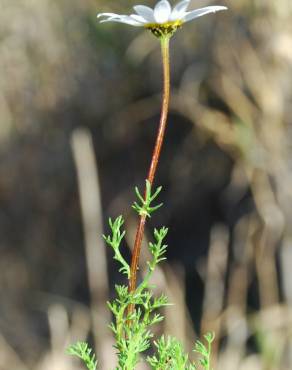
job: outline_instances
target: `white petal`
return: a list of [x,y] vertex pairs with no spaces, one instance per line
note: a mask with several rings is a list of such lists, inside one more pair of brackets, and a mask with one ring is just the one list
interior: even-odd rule
[[146,24],[144,23],[150,23],[146,20],[145,19],[145,18],[139,15],[135,14],[131,14],[130,17],[131,18],[140,23]]
[[155,21],[153,11],[150,7],[142,5],[138,5],[133,7],[137,14],[143,17],[146,21],[150,23],[154,23]]
[[205,15],[209,13],[214,13],[218,11],[227,9],[226,7],[222,6],[209,6],[207,7],[202,8],[186,13],[186,14],[183,19],[184,22],[187,22],[201,16]]
[[143,23],[137,21],[133,19],[129,16],[122,15],[122,16],[111,17],[105,20],[102,20],[101,23],[108,22],[115,22],[127,24],[134,26],[139,26],[137,27],[143,26]]
[[156,22],[160,24],[164,23],[168,21],[171,13],[171,7],[168,1],[166,0],[162,0],[158,2],[154,9],[154,17]]
[[120,15],[113,13],[99,13],[98,15],[97,13],[97,18],[104,17],[104,16],[107,17],[115,17]]
[[110,19],[104,19],[100,21],[100,23],[113,22],[117,22],[119,21],[113,18],[108,18]]
[[170,18],[170,20],[177,20],[181,19],[184,14],[190,3],[190,0],[182,0],[176,5],[172,11]]
[[130,16],[125,16],[121,17],[121,23],[123,23],[135,26],[143,26],[143,23],[134,19]]

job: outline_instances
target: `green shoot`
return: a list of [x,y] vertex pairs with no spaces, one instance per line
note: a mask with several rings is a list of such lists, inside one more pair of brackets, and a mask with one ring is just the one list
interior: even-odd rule
[[[148,271],[143,280],[133,293],[129,293],[128,287],[117,285],[116,288],[117,297],[112,303],[108,303],[108,306],[115,318],[115,322],[110,325],[110,327],[115,336],[118,359],[119,369],[128,370],[134,369],[140,360],[140,354],[145,351],[150,347],[150,341],[153,336],[152,332],[149,330],[151,326],[163,320],[163,316],[156,311],[162,307],[168,305],[168,301],[166,296],[154,297],[151,291],[149,281],[157,264],[165,259],[164,254],[166,250],[166,245],[163,245],[163,240],[167,233],[167,229],[163,227],[159,230],[154,231],[155,242],[149,244],[149,248],[153,258],[148,263]],[[128,306],[132,305],[136,308],[129,314]]]
[[199,340],[196,341],[194,351],[202,356],[199,361],[204,370],[211,370],[211,354],[212,342],[214,341],[215,337],[215,333],[211,332],[210,332],[203,336],[207,343],[207,346]]
[[166,259],[165,254],[167,247],[167,245],[163,244],[163,241],[167,234],[168,230],[166,227],[162,227],[160,230],[154,229],[154,234],[155,242],[150,242],[149,245],[149,250],[152,255],[152,260],[147,262],[148,267],[148,271],[144,279],[140,285],[138,286],[137,290],[141,290],[146,288],[147,286],[155,268],[157,264]]
[[71,355],[76,356],[82,360],[86,366],[88,370],[96,370],[97,366],[97,362],[95,358],[95,353],[91,354],[92,350],[88,345],[86,342],[77,342],[76,344],[72,345],[67,349],[67,353]]
[[111,218],[109,218],[109,223],[112,233],[111,237],[110,235],[107,236],[103,235],[103,237],[107,244],[112,248],[114,252],[114,256],[113,258],[119,262],[120,262],[121,266],[121,267],[118,272],[121,272],[126,275],[129,280],[130,276],[130,267],[123,257],[120,252],[120,244],[122,240],[125,235],[125,231],[121,232],[121,228],[124,222],[123,217],[119,215],[113,222]]
[[156,199],[160,192],[161,192],[162,188],[161,186],[157,188],[155,192],[151,195],[151,186],[150,182],[146,179],[146,183],[145,200],[143,197],[140,193],[138,187],[135,187],[135,192],[137,196],[141,203],[140,206],[136,201],[132,206],[132,208],[136,210],[140,216],[145,215],[148,217],[151,217],[151,214],[163,205],[161,203],[155,206],[151,207],[151,203]]
[[147,357],[147,361],[150,365],[152,370],[169,370],[173,369],[178,370],[196,370],[196,366],[189,361],[187,353],[185,354],[181,343],[175,338],[169,337],[166,340],[163,335],[159,340],[154,342],[154,344],[157,349],[157,354],[151,357]]

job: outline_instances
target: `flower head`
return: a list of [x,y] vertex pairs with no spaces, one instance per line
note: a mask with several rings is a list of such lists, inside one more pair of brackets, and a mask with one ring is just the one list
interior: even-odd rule
[[223,6],[209,6],[187,12],[187,9],[191,0],[182,0],[172,9],[168,0],[160,0],[152,10],[149,6],[137,5],[133,7],[136,13],[137,14],[125,15],[121,15],[113,13],[101,13],[97,15],[98,18],[102,17],[101,22],[117,22],[139,27],[144,27],[150,30],[155,36],[160,37],[169,35],[171,36],[176,30],[182,26],[182,24],[209,13],[214,13],[218,11],[228,9]]

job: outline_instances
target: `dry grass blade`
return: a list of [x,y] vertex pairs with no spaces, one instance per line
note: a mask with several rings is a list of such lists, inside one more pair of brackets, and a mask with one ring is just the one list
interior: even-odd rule
[[91,312],[97,357],[102,368],[110,368],[113,364],[112,337],[108,330],[108,326],[111,320],[110,314],[107,309],[106,302],[109,298],[107,274],[106,268],[107,264],[106,259],[105,247],[101,237],[103,233],[102,220],[102,214],[99,185],[97,169],[91,135],[86,129],[77,129],[72,136],[72,148],[75,161],[78,179],[85,239],[86,257],[87,262],[89,286],[91,297]]

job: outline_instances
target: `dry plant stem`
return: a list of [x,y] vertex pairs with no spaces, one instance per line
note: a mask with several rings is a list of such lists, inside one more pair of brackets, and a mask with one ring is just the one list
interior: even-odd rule
[[[169,108],[170,88],[170,76],[169,53],[169,46],[170,36],[165,36],[160,39],[161,41],[161,46],[163,69],[163,92],[162,107],[160,121],[155,146],[153,152],[150,166],[147,179],[152,186],[154,179],[159,159],[162,145],[164,137],[167,120],[168,108]],[[135,291],[136,287],[137,271],[138,269],[139,259],[146,220],[146,215],[140,215],[139,223],[137,228],[131,264],[131,270],[129,284],[129,291],[131,292]],[[146,196],[146,188],[144,194],[144,200]],[[129,307],[130,312],[134,307]]]

